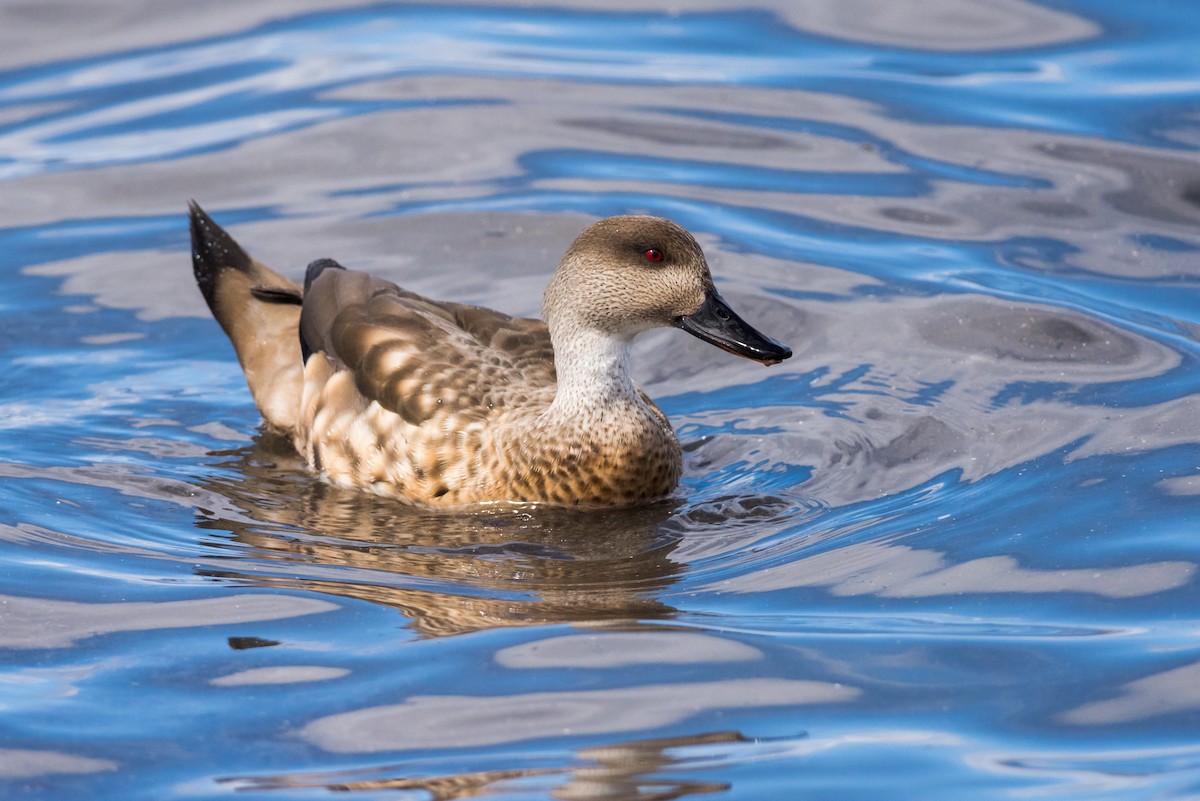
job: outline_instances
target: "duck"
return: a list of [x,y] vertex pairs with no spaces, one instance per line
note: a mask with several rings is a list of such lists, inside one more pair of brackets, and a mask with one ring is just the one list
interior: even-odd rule
[[728,353],[772,366],[792,356],[792,351],[740,318],[718,292],[700,245],[684,228],[664,218],[639,215],[613,216],[588,225],[567,249],[544,289],[541,319],[516,317],[480,306],[426,298],[376,276],[346,268],[331,258],[312,260],[299,284],[253,258],[193,200],[188,209],[194,278],[210,310],[230,340],[266,428],[289,438],[312,470],[333,484],[366,490],[416,506],[454,508],[496,503],[620,508],[665,499],[675,492],[682,475],[682,448],[667,417],[631,377],[631,343],[637,335],[654,328],[676,327]]

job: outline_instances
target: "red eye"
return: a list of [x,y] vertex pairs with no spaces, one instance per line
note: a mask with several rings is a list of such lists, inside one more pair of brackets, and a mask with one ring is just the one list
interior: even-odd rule
[[661,262],[664,257],[663,253],[657,249],[651,248],[644,251],[644,255],[647,260],[654,263]]

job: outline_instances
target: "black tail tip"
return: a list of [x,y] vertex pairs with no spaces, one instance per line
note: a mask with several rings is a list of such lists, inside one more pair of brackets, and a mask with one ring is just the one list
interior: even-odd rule
[[202,292],[211,305],[218,275],[223,270],[231,268],[249,274],[253,268],[248,255],[233,238],[202,209],[196,201],[190,200],[188,206],[194,276]]
[[209,256],[214,247],[219,244],[222,239],[228,239],[228,235],[202,208],[195,200],[190,200],[188,204],[188,214],[192,248],[194,258],[198,259]]
[[212,219],[194,199],[188,200],[188,209],[189,223],[193,236],[193,243],[194,245],[198,230],[206,227],[216,227],[215,223]]

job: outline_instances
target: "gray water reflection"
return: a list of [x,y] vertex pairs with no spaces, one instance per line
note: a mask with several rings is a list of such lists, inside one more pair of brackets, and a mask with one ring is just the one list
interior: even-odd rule
[[1164,561],[1120,567],[1042,570],[1023,567],[1011,556],[992,556],[951,564],[942,552],[882,542],[857,543],[723,581],[721,586],[729,592],[761,592],[787,588],[826,587],[835,596],[874,595],[891,598],[911,598],[978,593],[1045,593],[1078,592],[1113,598],[1128,598],[1154,594],[1186,585],[1197,572],[1197,564],[1181,561]]
[[[1084,142],[1056,142],[1043,145],[1038,149],[1048,156],[1071,165],[1089,166],[1108,180],[1101,200],[1109,208],[1145,221],[1155,221],[1184,226],[1194,226],[1200,222],[1200,165],[1193,159],[1168,156],[1159,152],[1130,148],[1101,147]],[[1140,278],[1149,277],[1141,270],[1127,273]]]
[[936,51],[967,51],[1017,47],[1036,47],[1091,38],[1101,33],[1098,25],[1084,18],[1023,0],[927,0],[916,7],[887,0],[808,0],[801,9],[791,5],[790,21],[799,28],[838,38]]
[[[814,471],[802,491],[831,508],[917,487],[949,471],[959,471],[965,481],[974,481],[1063,450],[1068,460],[1193,442],[1198,399],[1187,397],[1142,405],[1080,400],[1090,389],[1116,388],[1163,376],[1181,365],[1182,355],[1164,343],[1073,310],[966,295],[948,297],[867,299],[834,304],[806,304],[802,330],[795,338],[796,370],[816,367],[804,389],[806,398],[780,397],[789,406],[763,406],[742,412],[745,428],[769,428],[771,436],[753,440],[752,456],[769,464],[811,464]],[[747,459],[748,443],[743,433],[722,431],[689,448],[689,472],[729,471]],[[662,394],[706,387],[703,371],[689,380],[658,367],[651,369],[653,391]],[[679,362],[694,367],[699,355],[683,342]],[[709,423],[705,414],[696,413],[679,422]],[[767,305],[756,318],[778,324]]]
[[282,595],[242,594],[182,601],[87,603],[0,595],[0,648],[66,648],[81,639],[116,632],[195,627],[285,619],[335,610],[337,605],[322,600]]
[[38,777],[67,774],[105,773],[115,771],[118,766],[113,761],[74,755],[57,751],[28,749],[0,748],[0,779],[30,779]]
[[303,665],[285,666],[250,669],[217,677],[209,681],[212,686],[225,687],[233,687],[296,684],[330,680],[345,677],[351,672],[344,668]]
[[1082,748],[1077,750],[1048,748],[1037,751],[994,751],[972,755],[968,760],[971,765],[995,775],[1012,777],[1055,787],[1056,792],[1072,797],[1121,800],[1133,798],[1188,798],[1194,795],[1195,774],[1200,763],[1200,748],[1193,745],[1133,747],[1115,743],[1108,747]]
[[1178,713],[1200,710],[1200,661],[1135,680],[1123,686],[1119,697],[1088,702],[1063,713],[1058,717],[1064,722],[1077,725],[1109,725]]
[[[234,778],[223,780],[242,789],[269,790],[320,789],[337,792],[421,791],[434,801],[447,801],[500,793],[520,787],[529,790],[533,779],[553,797],[565,801],[601,801],[608,798],[630,801],[668,801],[689,796],[730,790],[731,784],[678,777],[680,773],[700,772],[709,766],[697,764],[696,751],[708,754],[710,763],[715,748],[727,754],[752,742],[736,732],[715,732],[696,735],[616,742],[580,749],[570,756],[571,767],[538,767],[485,770],[454,774],[421,771],[421,765],[383,766],[370,770],[371,778],[361,776],[367,771]],[[670,778],[656,774],[671,772]]]
[[[926,0],[916,14],[886,0],[809,0],[800,7],[791,0],[757,0],[755,7],[773,11],[798,29],[850,40],[907,47],[950,51],[1042,46],[1090,38],[1099,32],[1098,26],[1087,19],[1022,0]],[[212,0],[203,11],[185,0],[157,0],[151,15],[139,4],[106,6],[101,9],[68,2],[28,5],[12,4],[0,8],[8,13],[0,17],[0,65],[6,66],[149,46],[249,27],[277,18],[330,7],[328,0],[260,0],[252,5],[234,0]],[[559,0],[554,4],[560,8],[638,11],[677,10],[679,4],[638,0]],[[687,8],[695,12],[728,9],[729,0],[689,0]],[[459,5],[495,5],[491,0],[460,0]],[[64,27],[73,31],[69,38],[60,35]],[[80,14],[81,6],[100,13]]]
[[335,753],[373,753],[389,751],[477,747],[561,737],[565,731],[575,736],[644,730],[678,723],[708,711],[761,707],[769,708],[850,702],[860,695],[860,690],[845,685],[819,681],[772,678],[733,678],[720,681],[638,685],[599,690],[559,691],[498,696],[448,695],[412,696],[402,703],[370,707],[320,718],[301,728],[300,736],[323,749]]
[[[155,219],[180,206],[179,186],[216,208],[266,204],[280,210],[281,219],[241,225],[238,238],[283,271],[295,275],[317,254],[332,255],[393,279],[418,292],[485,303],[515,314],[535,314],[542,286],[562,251],[586,221],[583,216],[516,214],[473,209],[469,198],[483,191],[537,195],[582,192],[653,197],[663,189],[662,181],[622,177],[556,175],[538,159],[570,142],[582,161],[634,152],[641,158],[702,167],[722,164],[734,176],[743,168],[820,175],[832,164],[843,174],[913,176],[911,161],[929,161],[1011,177],[1016,185],[933,179],[924,192],[910,197],[836,190],[796,192],[685,184],[670,185],[674,205],[694,201],[712,209],[784,212],[810,228],[809,221],[937,240],[1002,244],[1011,238],[1070,241],[1070,250],[1052,260],[1016,249],[1006,265],[1022,270],[1140,277],[1194,275],[1197,266],[1191,250],[1139,246],[1148,234],[1195,244],[1199,175],[1195,164],[1147,147],[1020,131],[921,125],[879,115],[877,108],[849,98],[804,91],[739,89],[739,116],[726,120],[708,110],[724,106],[723,88],[593,85],[582,103],[575,83],[539,82],[539,103],[515,91],[511,81],[480,77],[417,77],[338,88],[365,97],[486,98],[504,101],[356,116],[281,135],[287,148],[272,139],[245,142],[235,160],[223,153],[197,154],[164,170],[158,165],[132,164],[97,168],[96,173],[139,186],[139,195],[122,198],[121,212]],[[197,293],[180,293],[180,276],[163,265],[178,254],[150,250],[85,255],[32,267],[29,273],[64,277],[64,291],[92,296],[107,307],[137,309],[147,320],[182,315],[208,316]],[[9,210],[12,226],[90,216],[113,201],[107,181],[80,182],[75,173],[48,173],[17,180],[22,195],[46,199]],[[760,273],[784,288],[810,291],[818,268],[778,262]],[[718,276],[747,276],[742,253],[710,253]],[[262,163],[307,176],[304,185],[275,187],[255,166]],[[971,265],[938,262],[950,252],[930,255],[931,278],[949,270],[972,284]],[[806,129],[826,125],[868,141],[888,142],[897,153]],[[457,265],[453,272],[422,269],[414,254],[440,254]],[[412,152],[470,154],[458,160],[412,159]],[[703,132],[686,143],[670,133],[695,126]],[[414,214],[380,216],[386,208],[403,208]],[[847,275],[842,283],[864,285],[865,276]],[[404,130],[405,148],[395,148],[396,130]],[[804,258],[802,242],[784,242]],[[395,175],[394,183],[380,185],[379,174]],[[802,111],[781,118],[781,107]],[[307,218],[297,233],[294,216]],[[335,183],[336,193],[318,191]]]
[[597,669],[645,664],[702,664],[757,661],[763,658],[762,652],[750,646],[731,640],[694,632],[674,632],[659,627],[640,631],[600,633],[593,632],[546,638],[501,649],[494,654],[496,663],[507,668],[537,668],[568,667]]

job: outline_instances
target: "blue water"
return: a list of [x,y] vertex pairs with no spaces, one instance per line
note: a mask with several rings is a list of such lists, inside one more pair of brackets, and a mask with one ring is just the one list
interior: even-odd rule
[[[85,3],[0,9],[0,597],[0,797],[50,799],[328,798],[397,799],[937,798],[1188,799],[1200,797],[1200,444],[1200,7],[1178,2],[941,0],[904,11],[882,0],[743,5],[712,0],[665,11],[471,5],[215,4],[204,14],[178,3],[127,4],[120,18]],[[325,254],[430,294],[531,315],[560,252],[590,219],[629,211],[669,215],[699,236],[723,292],[747,319],[795,348],[795,358],[768,371],[667,331],[638,340],[638,378],[671,417],[685,446],[686,476],[677,498],[642,509],[584,513],[542,509],[437,515],[324,485],[261,426],[231,349],[191,282],[184,206],[194,196],[258,258],[291,275]]]

